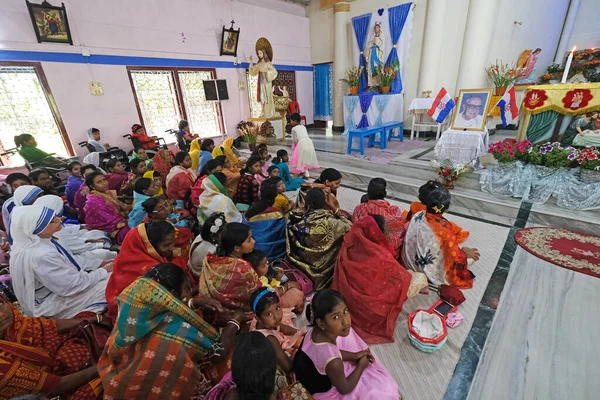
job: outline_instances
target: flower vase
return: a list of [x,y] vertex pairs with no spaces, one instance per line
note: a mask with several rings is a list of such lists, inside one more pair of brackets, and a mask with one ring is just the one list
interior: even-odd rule
[[452,180],[450,181],[443,179],[442,179],[440,183],[446,188],[446,189],[451,190],[455,188],[454,183],[456,181]]
[[253,144],[248,144],[249,150],[253,152],[254,152],[254,151],[256,147],[256,143],[251,143]]
[[507,89],[507,87],[495,87],[495,95],[498,96],[503,96],[505,93]]
[[350,94],[353,95],[357,95],[359,90],[359,87],[357,86],[351,86],[350,89]]
[[381,89],[381,93],[384,94],[388,94],[390,92],[391,86],[382,86]]

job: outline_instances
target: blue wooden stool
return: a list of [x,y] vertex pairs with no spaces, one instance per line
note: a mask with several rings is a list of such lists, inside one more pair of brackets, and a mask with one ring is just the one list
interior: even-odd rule
[[[348,131],[348,137],[347,154],[351,154],[353,152],[359,152],[364,156],[364,139],[369,136],[369,141],[368,146],[373,147],[374,143],[373,136],[377,133],[381,133],[381,135],[385,137],[385,131],[383,126],[377,126],[375,127],[369,127],[357,129],[352,129]],[[353,138],[359,138],[360,144],[359,149],[352,148],[352,144]],[[380,146],[381,149],[381,143]]]
[[[403,128],[403,122],[397,121],[389,121],[391,122],[384,123],[385,132],[387,133],[388,141],[391,141],[392,138],[396,138],[400,140],[400,142],[403,142],[404,129]],[[399,128],[399,134],[394,136],[393,132],[395,128]]]

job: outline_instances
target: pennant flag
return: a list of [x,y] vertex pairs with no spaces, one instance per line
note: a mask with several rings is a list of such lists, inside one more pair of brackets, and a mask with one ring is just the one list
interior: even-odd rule
[[517,118],[519,114],[518,109],[516,102],[516,98],[514,86],[511,85],[499,101],[496,106],[498,106],[500,110],[503,127],[505,127]]
[[428,113],[437,123],[442,123],[449,113],[455,106],[455,103],[451,97],[447,92],[445,88],[442,88],[436,97],[433,103],[431,108]]

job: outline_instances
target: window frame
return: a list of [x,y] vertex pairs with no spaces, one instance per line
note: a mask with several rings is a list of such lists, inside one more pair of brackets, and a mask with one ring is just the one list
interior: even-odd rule
[[0,61],[0,67],[32,67],[35,71],[47,102],[51,111],[67,153],[71,156],[75,156],[74,148],[73,147],[62,118],[59,111],[57,104],[51,90],[47,79],[40,62],[20,61]]
[[[145,127],[145,125],[134,84],[131,72],[134,71],[170,71],[175,87],[175,97],[177,102],[177,106],[180,114],[184,120],[189,120],[183,97],[184,96],[179,77],[179,72],[184,72],[188,71],[197,72],[211,72],[214,79],[218,79],[215,68],[181,67],[155,67],[133,66],[126,66],[127,72],[136,107],[141,125]],[[216,106],[221,134],[214,136],[209,137],[221,137],[225,132],[224,118],[221,104],[218,100]],[[168,144],[175,143],[175,141],[170,143]]]

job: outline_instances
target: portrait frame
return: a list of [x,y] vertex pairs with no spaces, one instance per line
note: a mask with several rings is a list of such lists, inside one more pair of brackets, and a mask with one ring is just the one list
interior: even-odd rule
[[[26,2],[38,43],[47,42],[68,44],[73,45],[72,36],[70,30],[65,4],[63,2],[61,6],[53,6],[45,0],[41,4],[31,3],[27,0]],[[52,22],[48,22],[48,18],[53,18]],[[59,33],[53,33],[54,31]]]
[[[451,129],[456,130],[479,131],[483,131],[486,123],[487,113],[492,96],[492,88],[485,89],[461,89],[458,96],[456,113],[455,111],[452,122]],[[465,126],[459,121],[459,117],[465,110],[466,102],[473,97],[478,97],[482,98],[482,104],[478,111],[477,116],[481,117],[480,123],[477,127]]]
[[234,23],[232,20],[232,26],[228,29],[223,26],[221,42],[220,49],[220,56],[226,55],[236,57],[239,41],[240,27],[236,31],[233,27]]

